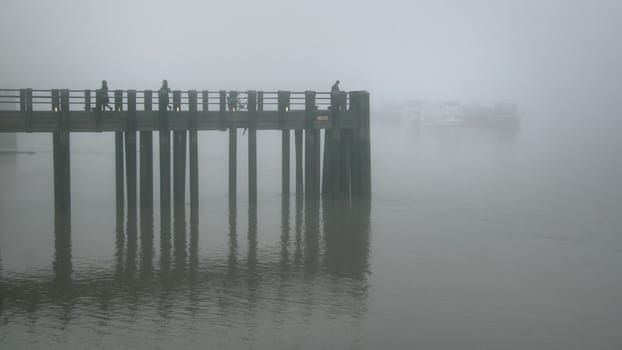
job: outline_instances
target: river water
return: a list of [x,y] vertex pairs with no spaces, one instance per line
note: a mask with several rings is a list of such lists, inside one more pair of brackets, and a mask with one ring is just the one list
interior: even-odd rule
[[0,153],[0,349],[130,348],[157,349],[215,348],[292,349],[622,349],[622,168],[620,124],[614,117],[575,116],[551,117],[543,113],[525,116],[520,130],[498,130],[449,127],[425,127],[377,122],[372,124],[372,160],[373,194],[371,201],[310,203],[280,196],[280,138],[277,132],[258,132],[258,206],[250,210],[246,196],[246,136],[239,136],[238,200],[227,201],[227,132],[200,132],[200,207],[195,216],[190,210],[162,218],[157,201],[158,162],[155,154],[155,212],[119,216],[115,210],[113,137],[108,134],[81,134],[72,136],[72,213],[54,215],[51,140],[49,135],[21,135],[18,142],[21,153]]

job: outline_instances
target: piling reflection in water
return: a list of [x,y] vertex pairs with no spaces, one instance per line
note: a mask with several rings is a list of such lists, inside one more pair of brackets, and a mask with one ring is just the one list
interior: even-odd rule
[[[328,299],[346,302],[339,312],[365,312],[367,283],[370,225],[370,202],[304,200],[298,196],[292,204],[288,195],[281,199],[281,221],[280,244],[268,245],[276,248],[272,255],[269,248],[259,248],[261,234],[256,205],[248,206],[248,244],[246,254],[240,254],[238,244],[237,202],[234,197],[228,202],[229,227],[228,248],[223,256],[199,257],[200,234],[212,234],[205,227],[200,231],[198,209],[191,209],[188,227],[184,210],[175,210],[173,218],[165,215],[161,217],[159,268],[154,267],[154,217],[151,208],[141,209],[140,222],[135,212],[118,212],[115,224],[116,241],[114,267],[112,271],[106,266],[81,264],[80,271],[72,271],[70,211],[56,210],[53,279],[37,274],[22,274],[19,278],[3,277],[3,309],[26,314],[49,305],[54,310],[64,310],[57,314],[58,319],[72,319],[71,309],[110,311],[124,304],[134,310],[139,307],[156,308],[160,317],[169,317],[182,304],[186,311],[196,312],[203,303],[217,303],[222,313],[247,308],[246,312],[264,307],[270,308],[276,305],[282,310],[292,307],[326,307]],[[59,303],[66,308],[54,309]],[[172,233],[170,220],[174,220]]]

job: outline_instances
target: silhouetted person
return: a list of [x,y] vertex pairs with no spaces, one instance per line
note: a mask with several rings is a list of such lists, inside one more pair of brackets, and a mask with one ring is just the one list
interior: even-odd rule
[[241,107],[238,102],[238,93],[235,91],[230,91],[228,95],[228,105],[229,111],[235,111],[237,107],[238,108]]
[[172,90],[168,87],[168,83],[166,79],[164,80],[163,80],[161,88],[159,90],[159,100],[160,106],[166,106],[166,108],[170,110],[172,108],[169,103],[169,94]]
[[335,94],[340,92],[339,83],[341,82],[338,80],[332,85],[331,90],[331,94]]
[[101,109],[103,110],[107,107],[110,111],[114,109],[109,105],[110,101],[108,93],[109,89],[108,90],[107,82],[106,80],[102,80],[102,85],[100,89],[101,97],[101,102],[102,104]]

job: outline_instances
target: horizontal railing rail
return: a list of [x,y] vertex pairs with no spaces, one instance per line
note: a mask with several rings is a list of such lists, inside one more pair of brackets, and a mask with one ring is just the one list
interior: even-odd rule
[[[144,110],[145,105],[151,105],[152,110],[158,110],[161,97],[167,99],[169,104],[178,106],[181,111],[189,110],[191,91],[196,91],[197,110],[220,111],[223,107],[227,110],[241,111],[248,110],[248,91],[224,90],[174,90],[166,94],[160,94],[158,90],[109,90],[101,96],[102,100],[98,100],[99,89],[68,89],[70,110],[81,110],[94,111],[101,108],[107,95],[108,104],[115,109],[127,110],[127,92],[132,91],[136,93],[136,110]],[[5,110],[10,111],[20,110],[26,104],[27,94],[33,111],[46,110],[52,105],[54,98],[59,98],[61,89],[0,89],[0,111]],[[279,109],[280,102],[287,111],[292,110],[304,110],[306,105],[306,93],[299,91],[264,91],[256,90],[256,101],[258,110],[274,111]],[[330,92],[315,92],[315,106],[319,109],[326,109],[330,106],[332,97]],[[351,94],[346,92],[346,108],[349,108]]]

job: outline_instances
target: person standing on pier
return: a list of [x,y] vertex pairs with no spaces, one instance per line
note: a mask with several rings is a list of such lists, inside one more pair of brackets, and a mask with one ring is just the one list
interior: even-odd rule
[[331,94],[335,94],[340,92],[340,88],[339,87],[340,81],[338,80],[332,85],[331,90]]
[[101,83],[102,85],[100,89],[102,105],[101,108],[103,111],[107,107],[108,109],[112,111],[114,109],[109,105],[110,101],[108,93],[109,89],[108,90],[107,81],[103,79]]
[[166,108],[170,110],[172,108],[169,103],[169,94],[172,90],[168,87],[168,83],[166,79],[164,80],[163,80],[161,88],[159,90],[159,100],[160,106],[166,106]]

